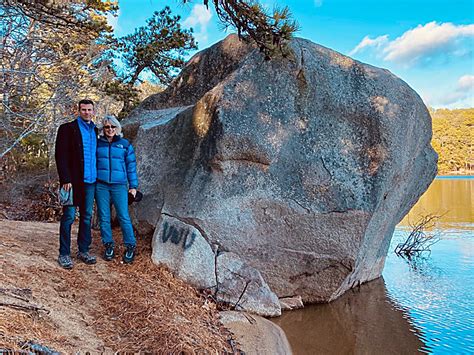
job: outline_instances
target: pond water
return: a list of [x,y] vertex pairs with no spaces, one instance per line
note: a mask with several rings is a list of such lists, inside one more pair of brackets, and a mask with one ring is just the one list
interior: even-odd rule
[[[295,354],[409,354],[413,353],[458,354],[474,354],[474,205],[474,177],[438,177],[396,229],[383,272],[383,277],[346,293],[343,297],[329,304],[312,305],[300,310],[287,312],[273,320],[283,328]],[[393,254],[394,247],[408,235],[411,225],[422,215],[430,214],[442,215],[437,224],[429,233],[438,233],[442,239],[431,247],[431,253],[410,262]]]

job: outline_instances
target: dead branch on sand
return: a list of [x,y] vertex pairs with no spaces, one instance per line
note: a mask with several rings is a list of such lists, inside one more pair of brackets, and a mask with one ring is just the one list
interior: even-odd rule
[[39,311],[43,311],[49,314],[49,310],[46,309],[38,306],[32,305],[22,305],[14,303],[4,302],[0,302],[0,307],[7,307],[19,310],[28,311],[33,311],[37,312]]

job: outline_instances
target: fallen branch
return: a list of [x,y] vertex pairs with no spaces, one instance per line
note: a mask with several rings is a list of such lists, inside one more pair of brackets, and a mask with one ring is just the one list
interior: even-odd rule
[[39,311],[43,311],[49,314],[50,311],[44,308],[33,305],[21,305],[13,303],[4,302],[0,302],[0,307],[7,307],[24,311],[33,311],[37,312]]
[[239,304],[242,298],[247,290],[248,287],[251,282],[252,281],[246,281],[246,284],[244,288],[237,301],[234,305],[234,309],[237,309],[237,306],[239,306]]
[[0,288],[0,293],[10,297],[16,298],[25,302],[29,302],[31,301],[27,298],[24,297],[28,297],[30,298],[32,294],[31,289],[24,289],[26,288],[21,289],[17,289],[11,288],[12,289],[4,288]]

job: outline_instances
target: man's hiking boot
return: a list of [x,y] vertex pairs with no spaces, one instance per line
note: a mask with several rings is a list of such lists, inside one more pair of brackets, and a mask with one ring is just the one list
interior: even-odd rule
[[133,262],[135,255],[135,246],[130,244],[125,244],[125,248],[126,248],[122,259],[124,263],[125,263],[129,264]]
[[96,258],[88,253],[89,252],[78,252],[77,254],[77,258],[82,261],[86,264],[90,265],[96,263]]
[[114,251],[114,244],[112,243],[107,243],[103,245],[105,248],[103,256],[104,260],[109,261],[113,260],[114,256],[115,256]]
[[73,262],[70,256],[71,255],[59,255],[58,259],[58,263],[62,268],[67,269],[72,269],[73,267]]

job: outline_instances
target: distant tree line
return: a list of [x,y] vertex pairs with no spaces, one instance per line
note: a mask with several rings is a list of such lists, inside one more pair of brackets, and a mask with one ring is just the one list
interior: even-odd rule
[[455,174],[474,174],[474,107],[467,109],[457,109],[453,110],[445,109],[429,109],[433,120],[433,134],[432,143],[433,147],[439,156],[438,165],[438,174],[442,175]]

